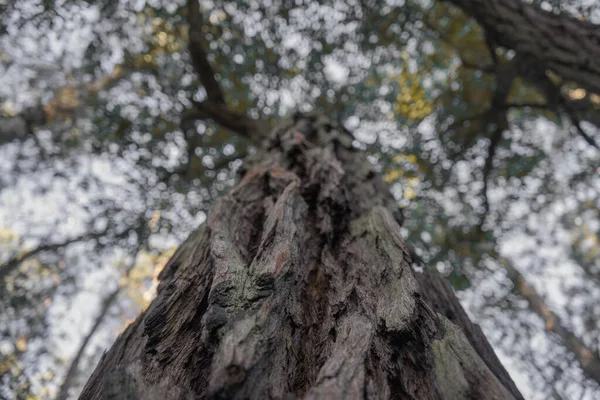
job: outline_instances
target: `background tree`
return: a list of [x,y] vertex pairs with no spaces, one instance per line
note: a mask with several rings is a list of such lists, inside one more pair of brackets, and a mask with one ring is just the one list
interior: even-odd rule
[[[595,65],[576,55],[580,48],[594,55],[594,23],[598,23],[598,9],[578,2],[494,2],[505,20],[467,2],[455,2],[464,12],[446,3],[330,2],[223,3],[202,5],[203,24],[189,24],[186,4],[143,2],[28,1],[2,6],[2,136],[0,187],[2,238],[2,366],[2,390],[55,394],[69,370],[73,387],[79,388],[122,323],[148,304],[156,285],[154,277],[177,243],[204,220],[203,213],[216,195],[233,184],[243,156],[256,151],[243,133],[256,128],[240,122],[240,114],[270,126],[293,109],[305,110],[311,105],[347,123],[358,145],[383,172],[405,214],[403,234],[429,266],[445,273],[495,346],[527,398],[597,396],[597,273],[598,211],[597,88],[588,84]],[[193,72],[196,62],[187,50],[200,35],[230,114],[209,107],[206,80]],[[526,42],[555,29],[567,32],[550,45],[572,71],[567,72]],[[509,31],[505,22],[522,15]]]

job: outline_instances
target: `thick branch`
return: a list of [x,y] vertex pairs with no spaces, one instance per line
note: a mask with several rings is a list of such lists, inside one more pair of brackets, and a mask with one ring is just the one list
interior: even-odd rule
[[543,71],[551,69],[566,79],[575,82],[589,90],[600,93],[600,30],[598,26],[586,21],[579,20],[564,14],[556,14],[519,0],[448,0],[453,4],[464,10],[467,14],[473,16],[498,45],[515,50],[517,54],[535,60],[537,70]]
[[208,54],[205,47],[203,34],[202,30],[203,26],[203,20],[198,0],[187,0],[187,8],[189,27],[189,49],[194,69],[198,75],[207,93],[208,100],[215,104],[225,104],[225,98],[220,86],[215,77],[215,73],[208,60]]
[[252,140],[260,140],[260,132],[265,131],[260,121],[253,120],[243,113],[229,109],[226,105],[224,93],[215,77],[215,71],[210,64],[208,57],[208,53],[204,38],[203,28],[204,24],[198,0],[187,0],[187,7],[189,30],[189,49],[193,66],[207,94],[207,99],[201,103],[193,101],[194,109],[186,112],[182,117],[182,121],[186,121],[209,118],[228,129]]
[[208,101],[200,102],[193,101],[194,108],[187,111],[182,118],[188,120],[207,119],[211,119],[215,122],[232,131],[253,141],[259,141],[264,133],[265,122],[260,120],[253,120],[244,114],[230,109],[223,105],[214,104]]

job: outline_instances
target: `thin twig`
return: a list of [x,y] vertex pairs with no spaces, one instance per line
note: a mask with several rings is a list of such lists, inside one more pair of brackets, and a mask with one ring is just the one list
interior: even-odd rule
[[589,144],[597,149],[600,149],[599,145],[595,141],[587,132],[585,132],[581,126],[581,123],[579,119],[571,109],[565,104],[565,111],[571,120],[576,129],[577,133]]
[[121,287],[118,287],[105,298],[102,302],[99,313],[96,318],[91,328],[83,340],[65,375],[65,376],[59,390],[57,400],[63,400],[67,399],[69,390],[72,387],[73,381],[79,369],[79,365],[84,353],[92,338],[95,334],[100,326],[101,326],[111,307],[116,301],[121,290]]
[[80,235],[59,243],[53,243],[43,244],[19,256],[15,256],[0,266],[0,281],[2,281],[9,275],[24,261],[43,252],[54,251],[74,243],[90,239],[95,239],[105,235],[107,231],[106,230],[96,233],[88,233]]

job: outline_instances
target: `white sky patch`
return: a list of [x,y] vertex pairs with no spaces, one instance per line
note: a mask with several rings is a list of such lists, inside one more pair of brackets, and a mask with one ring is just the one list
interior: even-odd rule
[[458,179],[460,183],[468,183],[470,180],[470,176],[472,171],[471,167],[468,162],[464,161],[459,161],[454,165],[454,170]]
[[354,115],[353,115],[348,118],[347,119],[345,123],[345,127],[350,130],[353,130],[358,128],[360,123],[360,119],[358,116]]
[[308,39],[304,38],[301,34],[297,32],[292,33],[288,34],[282,39],[282,47],[288,49],[293,49],[302,57],[306,57],[310,52],[310,48]]
[[282,113],[285,114],[285,111],[289,110],[295,107],[296,105],[297,104],[291,91],[287,89],[283,89],[280,93],[280,105]]
[[349,68],[343,65],[336,60],[332,57],[325,57],[323,61],[324,65],[324,72],[328,80],[338,84],[342,84],[346,82],[348,78],[350,72]]

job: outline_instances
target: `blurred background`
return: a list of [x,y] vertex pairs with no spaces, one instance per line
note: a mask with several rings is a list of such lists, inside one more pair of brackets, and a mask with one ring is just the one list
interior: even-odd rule
[[[229,109],[273,124],[294,111],[320,110],[344,123],[390,185],[406,218],[402,232],[428,267],[447,275],[470,316],[480,325],[526,399],[600,399],[599,319],[600,315],[600,149],[600,96],[547,73],[561,104],[515,72],[516,52],[492,47],[478,24],[465,13],[445,2],[424,0],[330,0],[202,1],[198,15],[191,15],[185,0],[0,0],[0,399],[75,399],[105,349],[153,298],[159,272],[181,241],[204,221],[212,200],[234,184],[245,156],[257,151],[246,138],[197,113],[192,104],[206,97],[189,52],[190,23],[202,40]],[[600,4],[592,0],[532,1],[540,7],[600,24]]]

